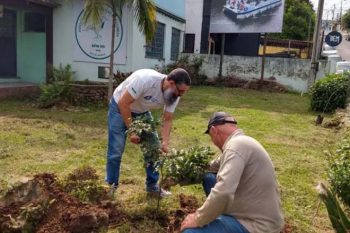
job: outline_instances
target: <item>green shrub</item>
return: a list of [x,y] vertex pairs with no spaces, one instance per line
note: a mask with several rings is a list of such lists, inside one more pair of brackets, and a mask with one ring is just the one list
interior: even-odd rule
[[325,205],[328,213],[329,218],[336,233],[348,233],[350,229],[350,219],[349,219],[339,203],[337,199],[335,194],[332,191],[328,190],[324,184],[320,183],[317,187],[318,192],[321,199]]
[[39,107],[43,108],[47,108],[52,106],[62,101],[66,101],[69,102],[71,98],[71,88],[69,84],[72,82],[73,77],[73,73],[70,65],[66,65],[64,68],[61,64],[58,69],[54,67],[49,75],[49,84],[41,86],[41,93],[38,99]]
[[98,181],[99,178],[94,168],[88,166],[84,166],[79,168],[75,170],[67,176],[65,180],[61,183],[65,192],[69,193],[73,196],[84,202],[96,203],[102,200],[107,198],[107,192]]
[[189,74],[193,85],[200,85],[204,84],[207,78],[205,75],[200,74],[200,69],[203,63],[203,59],[201,58],[195,58],[191,59],[187,56],[184,56],[179,59],[175,62],[168,65],[162,68],[160,67],[155,67],[158,71],[166,74],[170,73],[173,69],[178,68],[182,68],[186,70]]
[[164,167],[165,179],[170,178],[176,183],[184,185],[189,184],[201,183],[203,179],[204,174],[209,168],[209,164],[211,157],[214,153],[209,147],[195,147],[185,150],[183,149],[178,151],[172,150],[169,156],[170,158],[165,160]]
[[315,84],[311,89],[311,109],[315,111],[327,112],[331,112],[337,108],[345,108],[348,94],[349,90],[349,79],[348,75],[334,74],[329,74],[324,78],[316,82]]
[[345,139],[342,143],[339,149],[334,153],[328,153],[329,159],[329,173],[328,171],[329,182],[331,186],[332,191],[336,193],[339,198],[341,199],[344,204],[350,207],[350,139]]
[[71,82],[73,79],[73,73],[71,67],[71,65],[67,64],[67,65],[63,67],[61,63],[58,68],[52,67],[49,70],[48,79],[48,83],[67,82]]

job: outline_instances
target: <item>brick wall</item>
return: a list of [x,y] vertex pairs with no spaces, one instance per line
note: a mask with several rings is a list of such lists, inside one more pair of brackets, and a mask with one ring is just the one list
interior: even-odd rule
[[34,98],[38,96],[40,92],[40,90],[39,86],[7,86],[1,87],[0,85],[0,100],[12,98],[21,99],[30,98]]

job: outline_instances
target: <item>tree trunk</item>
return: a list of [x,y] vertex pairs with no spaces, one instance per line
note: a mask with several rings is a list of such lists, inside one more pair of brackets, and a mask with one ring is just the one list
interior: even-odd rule
[[112,29],[111,46],[110,58],[109,69],[109,75],[108,92],[108,103],[111,98],[113,93],[113,85],[114,71],[113,67],[114,63],[114,56],[115,38],[115,32],[116,20],[116,16],[114,11],[113,9],[112,16],[113,21],[112,25]]

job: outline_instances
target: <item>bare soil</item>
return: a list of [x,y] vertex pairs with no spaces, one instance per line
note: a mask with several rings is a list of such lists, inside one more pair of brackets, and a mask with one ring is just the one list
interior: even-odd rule
[[[18,233],[25,232],[29,233],[33,232],[40,233],[80,233],[107,232],[108,228],[112,228],[118,225],[125,223],[132,226],[137,226],[140,219],[134,216],[131,216],[124,212],[124,208],[116,203],[108,200],[107,190],[102,190],[102,192],[97,189],[87,190],[81,188],[87,186],[94,186],[93,182],[98,180],[95,169],[88,167],[77,169],[67,176],[63,182],[59,182],[54,174],[46,173],[36,175],[32,180],[25,180],[20,184],[9,191],[4,197],[0,199],[0,233]],[[187,215],[195,212],[199,205],[198,200],[193,196],[187,196],[181,193],[179,196],[179,208],[165,215],[157,214],[150,216],[164,228],[164,232],[173,233],[180,233],[180,227],[182,222]],[[86,191],[85,196],[95,196],[88,202],[83,202],[70,194],[72,190],[81,190]],[[292,230],[291,225],[287,224],[281,233],[290,233]]]
[[208,82],[209,85],[213,85],[217,84],[219,85],[223,85],[226,87],[240,88],[257,90],[261,91],[274,92],[287,92],[287,88],[281,84],[277,82],[275,77],[271,77],[262,80],[260,79],[245,80],[235,76],[227,76],[229,77],[225,77],[220,80],[220,79],[215,80],[214,83]]
[[0,232],[21,232],[27,229],[27,232],[50,233],[58,232],[65,233],[92,232],[99,230],[106,229],[110,223],[114,223],[120,221],[124,221],[126,215],[113,203],[105,201],[95,205],[87,203],[83,203],[78,199],[63,191],[62,187],[58,183],[55,175],[45,173],[34,176],[34,179],[22,184],[8,192],[4,198],[0,202]]
[[[138,225],[138,219],[134,218],[123,211],[123,207],[107,199],[107,195],[99,195],[100,199],[93,203],[83,202],[69,194],[64,186],[58,182],[54,174],[45,173],[36,175],[33,179],[22,183],[11,190],[0,200],[0,233],[7,233],[33,232],[42,233],[73,233],[106,232],[108,228],[125,223],[132,225]],[[166,232],[179,232],[181,223],[183,219],[187,214],[195,211],[198,207],[198,202],[195,197],[182,194],[179,196],[180,208],[166,216],[156,216],[155,220],[164,228]],[[93,169],[85,168],[87,169],[78,169],[67,177],[66,183],[70,190],[75,181],[80,181],[98,179]]]
[[329,119],[325,119],[323,124],[322,126],[326,128],[336,128],[334,129],[349,128],[350,126],[350,105],[348,105],[347,108],[343,109],[337,109],[333,118]]

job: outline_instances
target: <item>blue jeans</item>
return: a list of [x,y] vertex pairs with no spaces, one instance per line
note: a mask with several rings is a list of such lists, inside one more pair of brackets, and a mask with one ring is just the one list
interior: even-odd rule
[[220,216],[210,223],[200,228],[192,228],[186,229],[182,232],[185,233],[249,233],[245,228],[244,226],[240,224],[238,220],[231,216],[225,215],[220,215]]
[[[106,182],[118,186],[119,182],[121,160],[125,148],[126,138],[127,137],[126,132],[127,128],[124,122],[118,106],[113,97],[109,103],[108,120],[108,146],[107,153],[106,176]],[[159,173],[155,169],[153,163],[148,163],[145,169],[146,171],[146,186],[148,190],[157,187],[157,183],[159,178]],[[150,117],[152,117],[150,112],[146,112],[141,114],[131,113],[133,118],[137,116],[143,115],[147,115]],[[155,131],[152,135],[153,139],[159,141],[158,136]]]
[[206,173],[203,178],[203,183],[202,183],[204,191],[207,197],[210,193],[212,187],[213,188],[215,186],[216,182],[216,173]]
[[[226,215],[221,215],[213,221],[207,225],[200,228],[193,228],[184,230],[183,233],[249,233],[247,229],[236,219],[232,216]],[[203,188],[207,197],[210,193],[211,189],[215,186],[216,182],[216,173],[206,173],[203,178]]]

